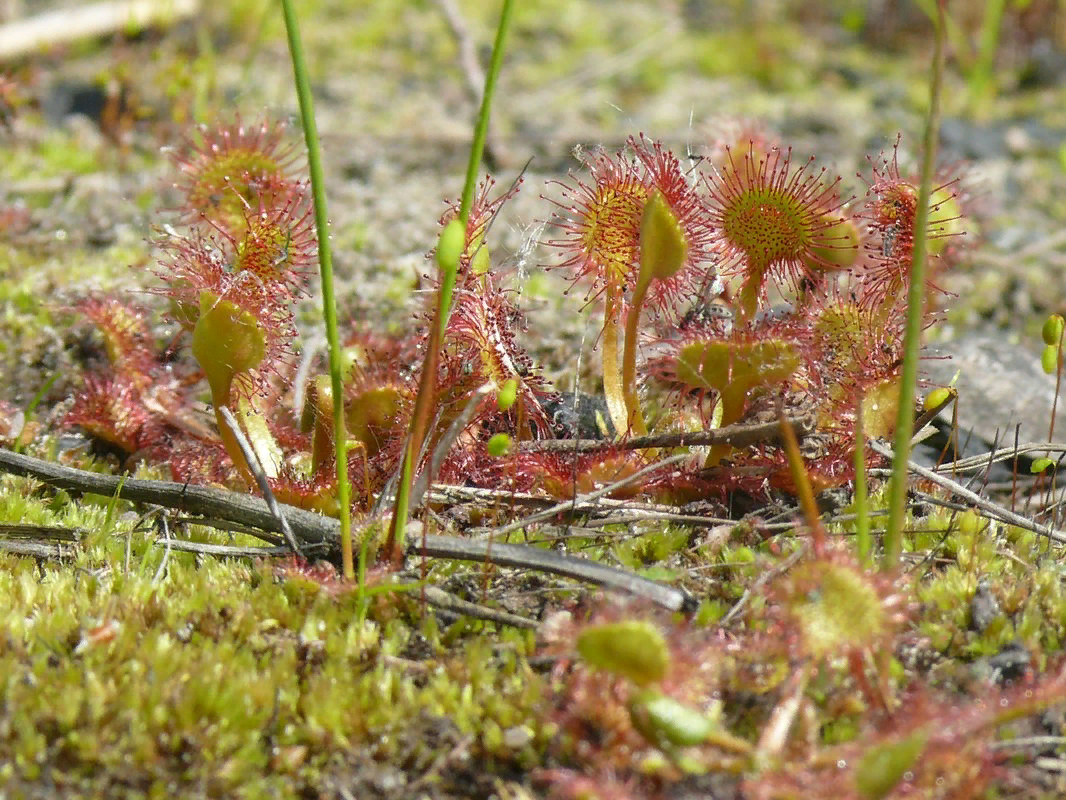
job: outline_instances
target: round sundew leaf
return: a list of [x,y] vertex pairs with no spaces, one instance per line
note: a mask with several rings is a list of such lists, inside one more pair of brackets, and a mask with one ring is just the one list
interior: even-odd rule
[[804,209],[790,197],[775,195],[770,189],[752,189],[738,197],[735,203],[723,216],[723,230],[728,241],[741,252],[745,253],[751,262],[751,266],[761,272],[774,262],[788,260],[802,255],[812,224]]
[[901,180],[895,180],[889,182],[878,191],[874,205],[875,221],[881,225],[892,225],[909,237],[913,235],[915,214],[918,195],[918,188],[912,184]]
[[602,275],[600,279],[606,284],[626,282],[632,275],[632,265],[638,261],[638,235],[634,235],[646,197],[646,189],[639,184],[619,185],[606,182],[596,187],[595,196],[586,205],[579,222],[581,248]]
[[257,216],[252,216],[244,236],[237,245],[234,271],[246,271],[255,275],[263,282],[280,281],[284,279],[284,269],[288,263],[291,233],[275,222],[267,221]]
[[292,166],[291,151],[283,145],[283,129],[279,126],[272,129],[268,125],[247,127],[238,125],[212,129],[201,127],[202,142],[189,143],[189,152],[177,158],[182,174],[179,186],[185,196],[184,206],[204,212],[230,233],[240,238],[246,222],[246,209],[257,207],[282,193],[292,182],[289,172]]
[[797,569],[797,579],[809,578],[806,582],[818,586],[817,590],[796,598],[792,609],[799,621],[807,652],[815,659],[827,658],[847,651],[873,646],[886,627],[885,613],[876,590],[859,571],[841,565],[812,563]]
[[577,649],[583,659],[592,666],[604,669],[627,678],[641,687],[660,681],[665,677],[669,663],[669,653],[665,639],[659,629],[651,623],[637,620],[620,621],[592,626],[582,631],[577,642]]

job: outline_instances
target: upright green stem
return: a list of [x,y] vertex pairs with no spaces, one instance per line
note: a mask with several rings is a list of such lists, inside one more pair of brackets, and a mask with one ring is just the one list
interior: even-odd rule
[[628,411],[628,427],[634,435],[642,436],[648,433],[636,389],[636,355],[640,313],[652,279],[642,272],[638,280],[627,315],[623,351],[622,382],[625,400]]
[[989,87],[993,84],[995,62],[1006,4],[1006,0],[986,0],[980,32],[977,59],[969,76],[970,102],[972,110],[980,111],[995,94]]
[[609,416],[617,434],[621,436],[625,434],[629,425],[629,414],[622,374],[619,367],[619,321],[622,303],[619,286],[613,281],[606,287],[605,310],[605,320],[602,335],[602,365],[605,401],[608,407]]
[[491,107],[499,74],[501,70],[506,36],[511,19],[513,8],[513,0],[504,0],[493,48],[490,65],[486,78],[480,109],[468,162],[460,208],[460,217],[464,223],[468,220],[474,197],[478,171],[482,158],[489,124]]
[[895,456],[890,486],[889,517],[885,539],[882,565],[886,570],[895,567],[901,553],[908,471],[907,466],[914,421],[914,403],[923,320],[929,210],[939,128],[941,84],[944,70],[945,0],[938,0],[938,12],[935,27],[935,43],[929,105],[923,144],[924,149],[915,225],[915,236],[908,294],[908,308],[899,402],[894,446]]
[[[410,511],[410,499],[415,470],[429,426],[429,418],[433,411],[439,349],[450,313],[456,273],[444,272],[438,296],[438,304],[431,330],[405,454],[394,509],[392,523],[384,548],[385,556],[395,563],[402,559],[406,527]],[[460,208],[459,217],[465,229],[473,201],[479,167],[482,159],[496,84],[502,64],[505,40],[513,9],[513,0],[504,0],[471,149]]]
[[[354,578],[350,512],[350,490],[347,471],[346,440],[342,379],[343,370],[333,282],[331,252],[329,242],[328,217],[320,146],[313,106],[313,100],[293,0],[282,0],[282,5],[306,145],[314,206],[323,304],[323,315],[329,349],[329,364],[333,401],[333,423],[341,533],[343,576],[348,579]],[[360,587],[365,573],[365,564],[360,563]]]

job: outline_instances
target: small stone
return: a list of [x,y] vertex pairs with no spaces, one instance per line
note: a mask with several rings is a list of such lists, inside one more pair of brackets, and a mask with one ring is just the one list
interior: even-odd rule
[[1010,642],[1000,652],[990,657],[980,659],[973,664],[973,672],[979,677],[997,685],[1003,685],[1023,677],[1026,671],[1030,667],[1032,656],[1025,646],[1019,642]]
[[524,748],[532,742],[533,734],[531,730],[526,726],[516,726],[507,729],[503,735],[503,743],[506,748],[513,750],[519,750]]
[[992,622],[1001,615],[1002,611],[998,600],[993,593],[986,578],[981,578],[978,582],[977,587],[970,603],[971,626],[978,632],[982,632],[987,629]]
[[1032,146],[1031,138],[1024,128],[1017,126],[1011,126],[1005,131],[1004,138],[1005,143],[1009,151],[1015,155],[1019,155],[1028,151]]

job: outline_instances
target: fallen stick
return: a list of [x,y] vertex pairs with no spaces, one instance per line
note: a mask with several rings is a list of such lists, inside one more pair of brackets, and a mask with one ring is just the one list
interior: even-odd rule
[[[52,486],[70,491],[120,497],[135,502],[150,503],[188,513],[208,516],[277,533],[281,531],[279,521],[260,497],[230,491],[165,481],[124,478],[84,471],[0,449],[0,472],[38,479]],[[673,611],[694,611],[697,605],[696,599],[686,591],[644,578],[633,573],[583,558],[525,545],[496,543],[448,536],[429,535],[414,538],[407,549],[407,554],[487,563],[498,566],[530,569],[582,580],[611,589],[629,592]],[[302,544],[327,546],[330,560],[339,561],[339,520],[283,504],[279,504],[295,538]]]
[[[1051,540],[1061,544],[1066,543],[1066,533],[1037,523],[981,496],[948,477],[923,467],[909,460],[907,466],[909,471],[937,485],[1001,521],[1026,529],[1047,537]],[[875,452],[891,460],[895,457],[894,452],[890,447],[872,439],[868,444]],[[889,470],[884,471],[890,474]]]
[[[688,432],[680,432],[642,436],[616,441],[604,439],[555,439],[524,441],[517,443],[520,451],[537,452],[587,453],[613,449],[622,450],[657,449],[687,446],[691,447],[724,444],[741,447],[757,444],[778,444],[782,433],[781,424],[776,420],[765,423],[739,423],[716,429]],[[801,418],[793,418],[788,420],[798,438],[802,439],[813,432],[812,420]]]
[[11,60],[32,55],[40,50],[89,38],[108,35],[120,31],[137,30],[152,26],[170,25],[176,20],[195,15],[199,10],[199,0],[126,0],[119,2],[105,2],[51,11],[0,26],[0,60]]

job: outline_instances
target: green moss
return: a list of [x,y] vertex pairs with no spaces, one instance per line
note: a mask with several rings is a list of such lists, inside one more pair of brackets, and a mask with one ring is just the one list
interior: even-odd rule
[[[90,532],[74,560],[83,570],[0,555],[0,603],[23,612],[7,616],[0,721],[0,754],[13,780],[34,781],[47,770],[54,780],[88,785],[100,771],[121,774],[122,764],[136,764],[144,776],[182,786],[211,786],[213,793],[278,789],[289,776],[328,770],[335,759],[352,748],[371,748],[383,758],[409,746],[410,720],[422,716],[445,719],[502,759],[511,757],[501,732],[519,724],[531,727],[530,747],[544,745],[531,710],[540,692],[539,680],[525,666],[528,636],[478,634],[424,677],[384,668],[383,655],[401,651],[411,631],[406,625],[356,622],[354,595],[334,600],[323,595],[293,595],[290,582],[278,585],[267,566],[197,559],[189,554],[171,553],[164,577],[155,579],[163,551],[145,533],[102,534],[106,508],[80,505],[53,512],[41,498],[27,498],[6,478],[0,486],[0,518],[52,524],[76,524]],[[122,558],[126,537],[130,538],[131,560],[128,572]]]
[[648,532],[627,538],[614,549],[618,559],[623,565],[635,569],[659,564],[687,546],[691,534],[686,530],[674,527],[665,527],[661,530]]
[[[1057,570],[1051,567],[1042,567],[1030,572],[1016,560],[1003,558],[991,526],[970,511],[953,520],[946,515],[929,519],[928,538],[939,546],[937,553],[953,559],[953,564],[926,577],[917,587],[917,597],[924,610],[919,628],[934,650],[967,660],[996,654],[1009,644],[1018,640],[1035,654],[1059,650],[1066,634],[1066,602]],[[970,609],[979,578],[1000,605],[1002,613],[992,619],[982,631],[973,630]],[[1008,527],[1005,539],[1024,558],[1033,558],[1046,543],[1030,532]],[[937,519],[943,527],[937,531]]]
[[717,622],[728,612],[729,608],[727,604],[714,600],[706,600],[701,603],[694,620],[700,625],[712,625]]
[[861,728],[857,720],[849,717],[840,717],[828,720],[822,729],[822,740],[827,744],[838,744],[851,741],[856,738]]
[[89,146],[59,129],[50,129],[47,134],[34,144],[32,148],[5,148],[0,157],[0,168],[13,181],[31,178],[65,177],[90,173],[100,169],[98,148]]
[[780,90],[800,89],[808,86],[813,73],[804,62],[808,61],[803,34],[795,26],[762,24],[738,30],[730,28],[708,32],[696,38],[693,47],[694,60],[703,74],[714,77],[743,75],[753,78],[765,87]]

